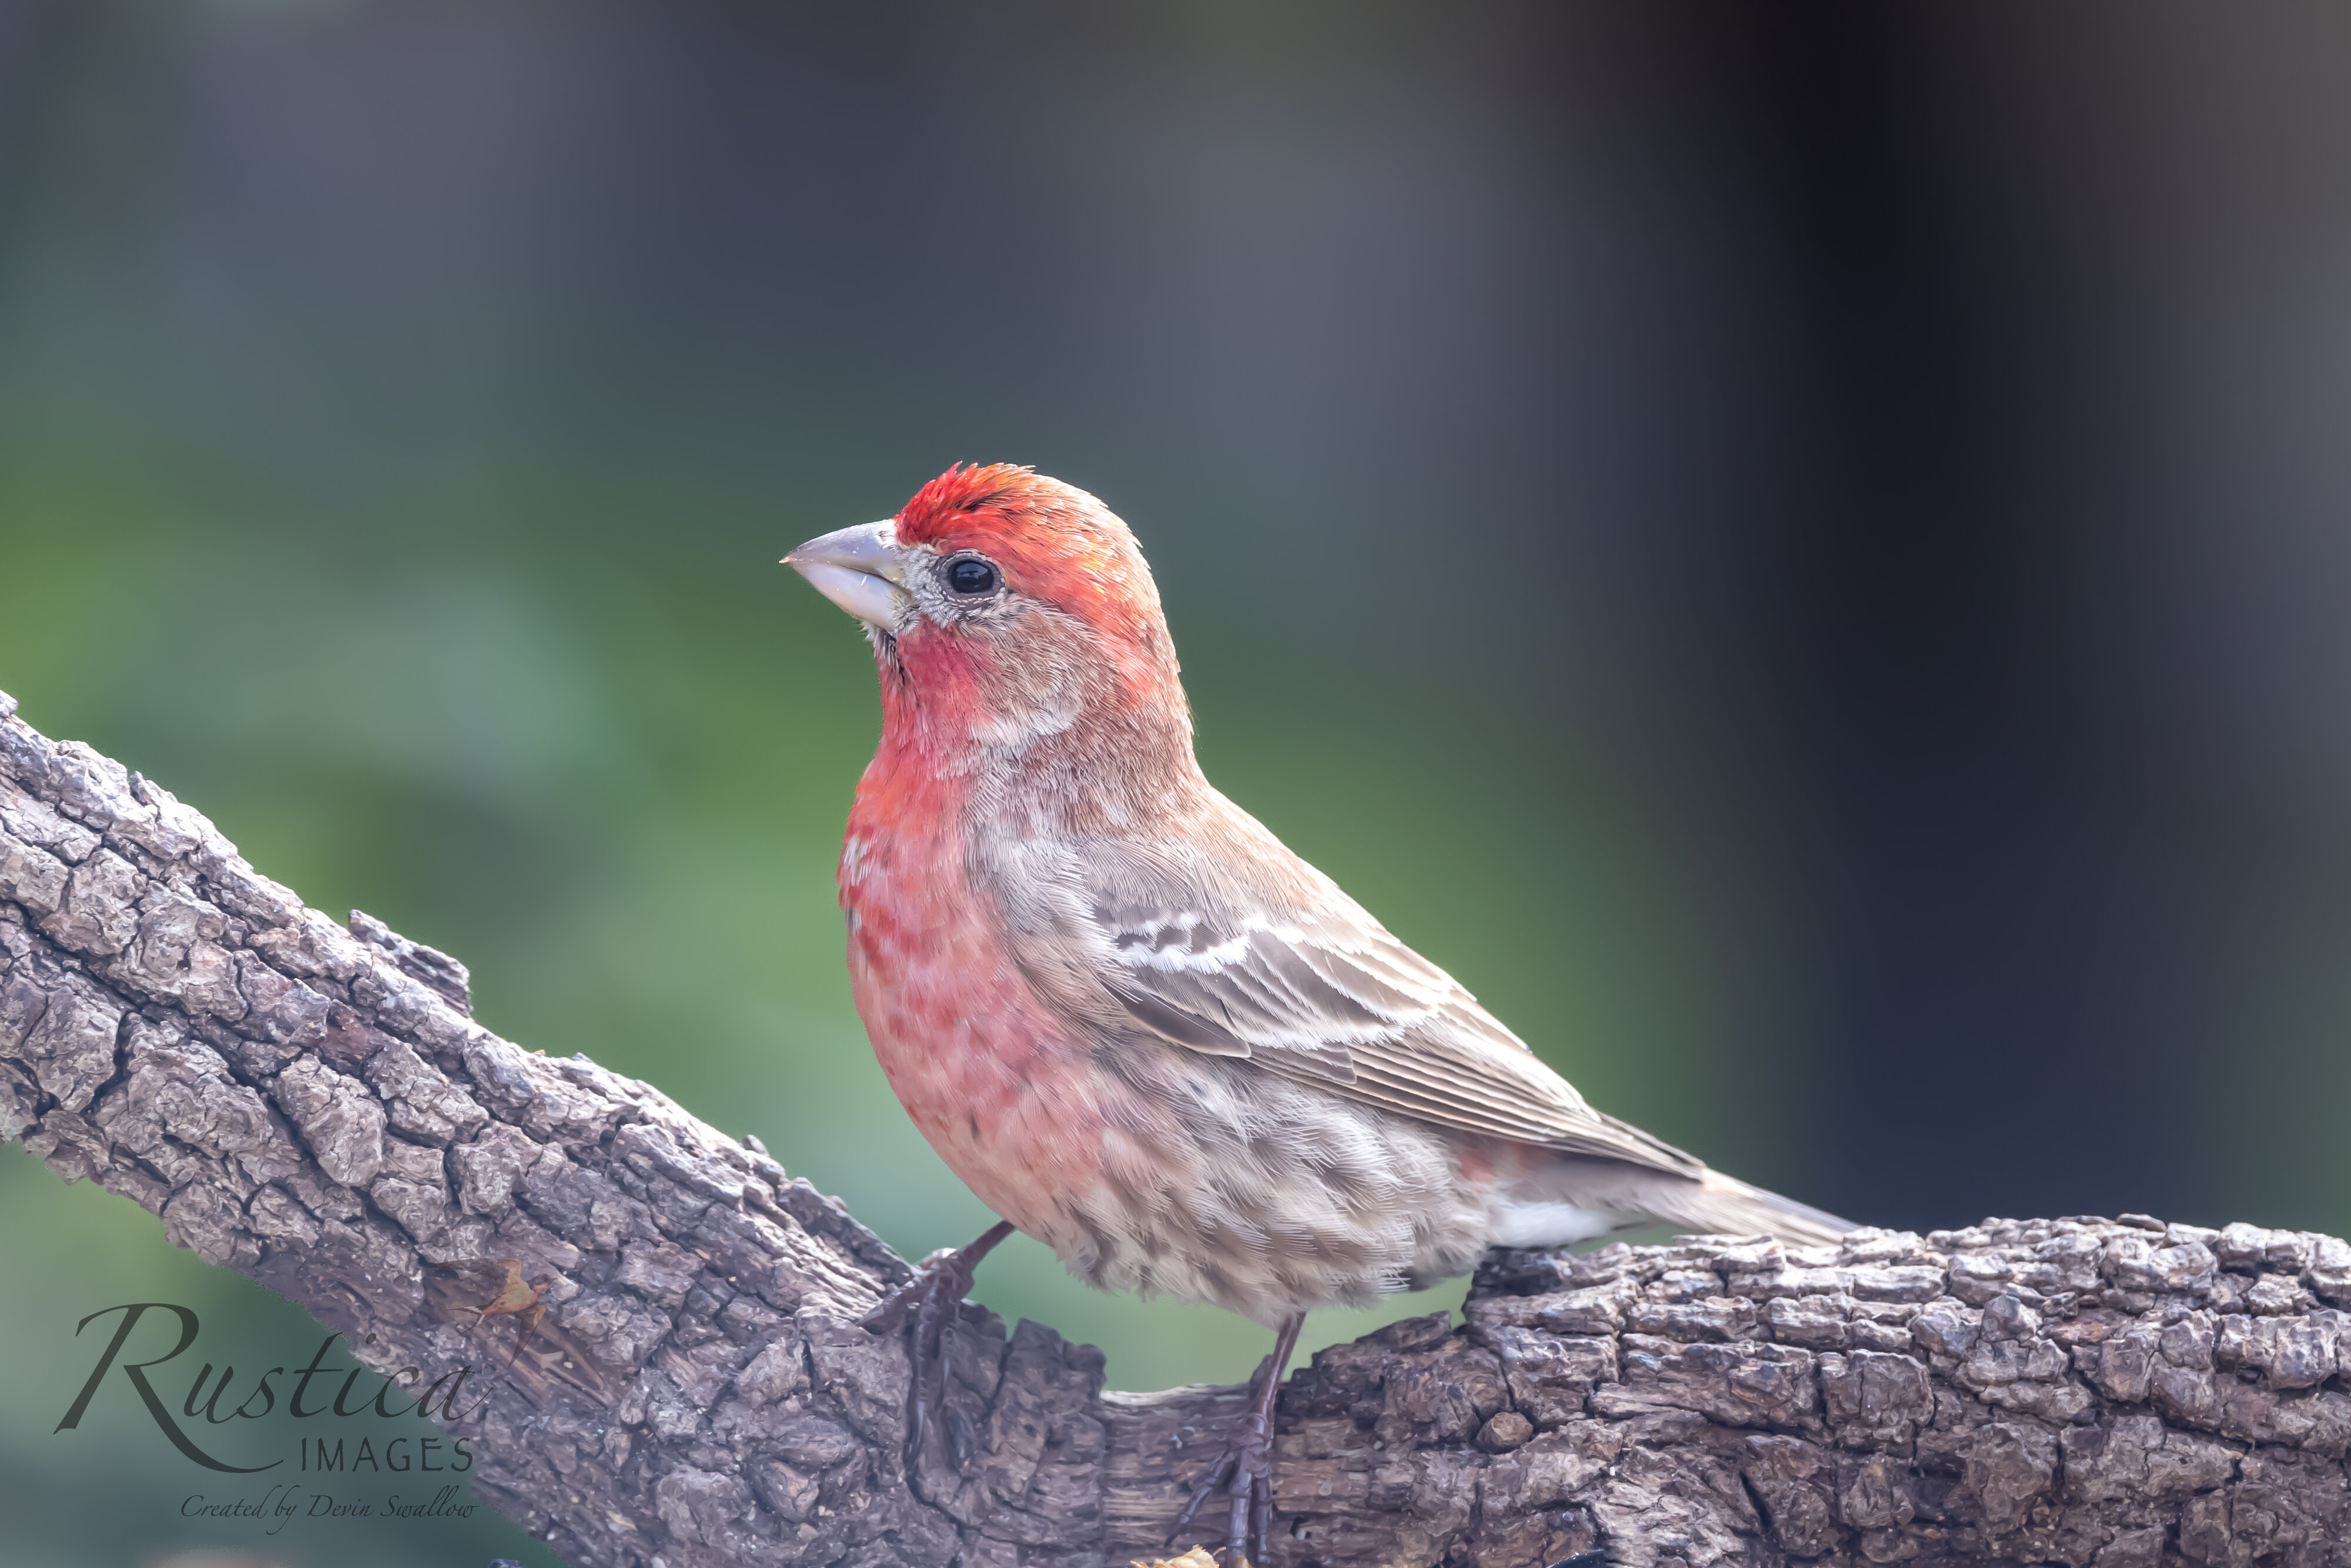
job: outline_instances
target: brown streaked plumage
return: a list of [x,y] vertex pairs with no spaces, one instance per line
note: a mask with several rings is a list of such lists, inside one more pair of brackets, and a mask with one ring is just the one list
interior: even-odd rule
[[[1714,1173],[1698,1159],[1595,1110],[1457,982],[1412,950],[1205,779],[1194,758],[1189,714],[1153,580],[1129,530],[1092,497],[1025,468],[951,468],[890,520],[812,539],[787,559],[868,626],[883,679],[883,734],[852,813],[840,875],[856,1002],[893,1087],[940,1155],[995,1210],[1095,1284],[1209,1301],[1279,1327],[1287,1344],[1303,1312],[1466,1271],[1490,1244],[1558,1245],[1647,1221],[1820,1242],[1851,1228],[1842,1220]],[[1224,1487],[1237,1545],[1262,1530],[1276,1366],[1270,1364]],[[960,1295],[985,1241],[938,1266],[925,1289]]]

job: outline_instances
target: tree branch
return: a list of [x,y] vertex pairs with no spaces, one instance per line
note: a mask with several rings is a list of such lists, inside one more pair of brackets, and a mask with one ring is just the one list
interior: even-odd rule
[[[1152,1554],[1241,1399],[1238,1388],[1104,1394],[1099,1353],[968,1305],[953,1334],[950,1408],[910,1477],[900,1458],[908,1372],[903,1346],[853,1324],[907,1267],[838,1204],[636,1081],[516,1048],[470,1019],[464,967],[359,915],[339,925],[254,871],[201,816],[85,746],[44,739],[0,694],[0,1135],[19,1136],[68,1181],[88,1177],[160,1215],[172,1239],[309,1308],[375,1369],[475,1367],[487,1405],[452,1429],[474,1437],[476,1489],[576,1564],[1097,1564]],[[1837,1249],[1790,1250],[1754,1239],[1489,1257],[1459,1326],[1417,1319],[1318,1354],[1281,1396],[1276,1563],[1540,1566],[1601,1546],[1620,1564],[1848,1562],[2351,1564],[2349,1247],[2335,1239],[2235,1226],[2219,1232],[2136,1218],[2001,1222],[1927,1236],[1863,1231]],[[972,1437],[977,1458],[959,1475],[944,1460],[946,1427]],[[546,1307],[502,1314],[486,1356],[485,1306]]]

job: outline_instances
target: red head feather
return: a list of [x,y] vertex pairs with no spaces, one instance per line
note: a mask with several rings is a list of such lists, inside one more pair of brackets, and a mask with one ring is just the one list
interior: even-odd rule
[[[995,563],[1006,591],[977,613],[902,614],[893,634],[876,639],[884,719],[874,761],[860,784],[851,841],[880,844],[909,831],[956,834],[981,810],[1023,832],[1089,837],[1194,810],[1211,795],[1195,758],[1189,712],[1152,575],[1129,528],[1093,496],[1018,465],[955,466],[923,487],[900,512],[892,529],[901,549],[950,559],[968,550]],[[917,592],[935,587],[935,564],[905,562],[922,574]],[[944,849],[942,863],[961,864],[960,852]]]
[[1129,528],[1093,496],[1019,465],[955,465],[919,490],[895,518],[896,538],[904,545],[929,545],[943,556],[969,549],[995,560],[1014,591],[1053,605],[1123,642],[1145,647],[1166,641],[1160,604],[1148,568]]

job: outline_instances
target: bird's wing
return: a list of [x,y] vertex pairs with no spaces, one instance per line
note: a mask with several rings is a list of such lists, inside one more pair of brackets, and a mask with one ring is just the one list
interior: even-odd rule
[[1330,880],[1298,858],[1246,813],[1218,797],[1207,819],[1182,835],[1067,843],[1028,862],[1026,885],[1053,891],[1014,912],[1015,954],[1042,993],[1090,1021],[1142,1031],[1200,1052],[1246,1059],[1270,1071],[1436,1124],[1692,1176],[1706,1171],[1702,1162],[1594,1109],[1449,976],[1395,937]]

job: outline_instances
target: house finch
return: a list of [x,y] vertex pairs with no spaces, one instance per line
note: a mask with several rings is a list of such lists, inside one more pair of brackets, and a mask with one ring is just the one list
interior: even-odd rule
[[1275,1396],[1304,1314],[1468,1271],[1488,1247],[1562,1245],[1646,1222],[1818,1242],[1848,1223],[1713,1172],[1700,1161],[1596,1110],[1452,978],[1412,950],[1207,780],[1195,758],[1189,712],[1154,581],[1131,531],[1092,495],[1019,466],[956,466],[924,486],[896,517],[803,543],[785,560],[866,627],[879,669],[884,720],[878,751],[859,785],[838,873],[855,1002],[891,1086],[941,1158],[1004,1221],[961,1253],[941,1257],[868,1321],[881,1331],[914,1323],[914,1445],[944,1388],[936,1345],[980,1255],[1016,1228],[1046,1244],[1094,1286],[1213,1302],[1277,1330],[1239,1431],[1193,1500],[1222,1496],[1228,1549],[1262,1560]]

